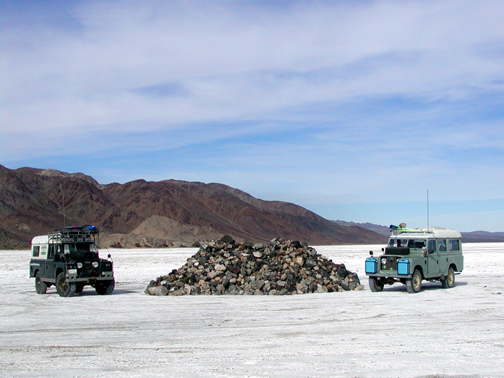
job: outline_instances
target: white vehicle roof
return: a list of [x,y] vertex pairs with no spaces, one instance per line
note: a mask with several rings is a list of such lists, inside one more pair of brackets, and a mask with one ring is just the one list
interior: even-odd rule
[[393,238],[416,238],[420,237],[435,238],[451,238],[449,239],[457,238],[461,238],[460,232],[450,229],[438,227],[431,227],[427,228],[407,229],[400,229],[393,231],[390,237]]
[[41,236],[35,236],[32,240],[32,244],[47,244],[48,242],[48,235],[43,235]]

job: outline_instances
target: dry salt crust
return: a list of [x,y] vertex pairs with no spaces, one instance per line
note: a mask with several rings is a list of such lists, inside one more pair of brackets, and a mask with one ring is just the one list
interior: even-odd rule
[[382,246],[327,246],[315,247],[319,253],[357,273],[365,287],[364,291],[284,296],[211,296],[157,297],[144,294],[145,287],[151,279],[182,266],[198,249],[167,249],[101,250],[102,255],[113,254],[117,287],[112,296],[99,296],[88,286],[80,296],[69,298],[59,297],[52,286],[46,295],[36,295],[33,280],[28,277],[29,251],[0,251],[0,347],[0,377],[7,377],[268,377],[424,377],[437,378],[460,377],[504,377],[504,243],[464,244],[465,270],[457,278],[457,287],[443,290],[439,283],[425,283],[424,291],[409,295],[403,285],[388,286],[382,293],[371,293],[364,271],[364,262],[369,250],[379,251]]

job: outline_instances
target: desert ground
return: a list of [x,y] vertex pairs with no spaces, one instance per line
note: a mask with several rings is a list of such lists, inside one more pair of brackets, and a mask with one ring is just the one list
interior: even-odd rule
[[404,285],[387,286],[382,293],[370,292],[364,270],[364,262],[369,250],[379,251],[382,246],[315,246],[319,253],[357,273],[366,288],[362,291],[284,296],[209,296],[157,297],[143,294],[148,282],[180,266],[197,251],[193,248],[167,249],[101,250],[101,256],[112,253],[117,287],[111,296],[98,296],[91,287],[86,287],[81,295],[62,299],[52,286],[45,295],[36,295],[33,278],[29,278],[30,251],[0,251],[0,315],[1,323],[0,376],[5,377],[251,377],[430,377],[504,377],[504,243],[464,244],[465,270],[456,277],[457,287],[443,290],[440,283],[424,283],[424,289],[419,294],[408,294]]

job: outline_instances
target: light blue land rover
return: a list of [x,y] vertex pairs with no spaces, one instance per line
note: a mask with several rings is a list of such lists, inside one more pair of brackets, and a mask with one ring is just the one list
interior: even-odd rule
[[455,275],[463,270],[463,262],[461,235],[458,231],[442,228],[427,228],[407,229],[405,223],[398,226],[390,226],[391,232],[387,247],[382,249],[383,255],[375,257],[372,250],[365,263],[365,271],[369,279],[369,286],[372,292],[379,292],[383,290],[385,284],[391,285],[397,282],[405,283],[408,293],[418,293],[422,287],[422,280],[433,281],[440,281],[443,288],[451,288],[455,286]]

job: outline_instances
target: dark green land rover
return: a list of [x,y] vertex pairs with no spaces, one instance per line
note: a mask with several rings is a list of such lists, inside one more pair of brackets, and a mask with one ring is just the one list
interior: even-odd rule
[[50,285],[55,285],[57,293],[63,297],[69,297],[81,292],[86,285],[90,285],[95,288],[96,292],[101,295],[107,295],[113,292],[115,285],[113,270],[113,263],[110,258],[101,260],[95,242],[100,230],[93,226],[77,226],[75,227],[66,227],[41,236],[34,237],[31,244],[32,257],[30,261],[30,277],[35,277],[35,286],[37,294],[45,294]]

